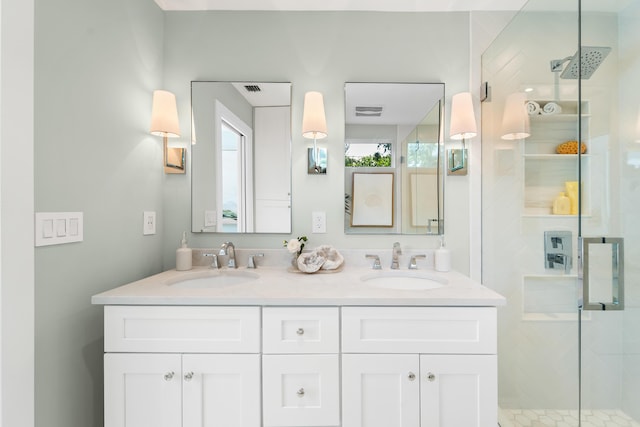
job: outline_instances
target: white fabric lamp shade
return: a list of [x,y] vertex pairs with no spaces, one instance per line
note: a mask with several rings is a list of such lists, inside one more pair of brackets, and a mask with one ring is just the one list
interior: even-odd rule
[[304,138],[313,139],[322,139],[327,137],[327,127],[322,93],[316,92],[306,92],[304,100],[304,104],[302,130],[302,134]]
[[472,95],[468,92],[455,94],[452,98],[450,129],[450,138],[453,140],[458,140],[471,138],[477,136],[477,129],[473,105]]
[[530,120],[525,106],[526,98],[525,93],[517,92],[509,95],[506,100],[502,124],[502,139],[507,140],[514,140],[526,138],[530,136]]
[[170,92],[162,90],[155,90],[153,93],[152,116],[151,118],[150,133],[157,136],[176,137],[180,136],[179,124],[177,111],[176,98],[174,94]]

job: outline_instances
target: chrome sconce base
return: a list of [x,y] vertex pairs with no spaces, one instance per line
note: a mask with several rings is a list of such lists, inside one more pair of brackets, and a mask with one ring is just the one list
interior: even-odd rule
[[308,148],[308,154],[307,158],[308,160],[308,164],[307,171],[309,175],[327,175],[327,148]]
[[447,150],[447,175],[468,175],[467,164],[467,159],[468,155],[466,147],[461,149],[451,149]]

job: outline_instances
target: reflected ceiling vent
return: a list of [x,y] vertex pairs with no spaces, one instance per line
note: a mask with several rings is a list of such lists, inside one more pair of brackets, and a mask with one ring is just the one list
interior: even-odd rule
[[379,106],[355,106],[355,113],[356,117],[381,117],[383,109],[383,107]]
[[244,85],[244,88],[249,92],[260,92],[261,90],[261,88],[257,85]]

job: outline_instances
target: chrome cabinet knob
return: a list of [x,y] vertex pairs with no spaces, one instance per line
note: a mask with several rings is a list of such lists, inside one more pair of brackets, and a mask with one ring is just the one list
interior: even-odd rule
[[436,377],[434,373],[429,372],[427,375],[427,377],[428,381],[432,382],[435,381]]
[[193,377],[194,373],[193,372],[189,372],[184,375],[185,382],[186,381],[191,381]]
[[305,332],[303,328],[298,328],[296,332],[296,334],[301,336],[304,335]]
[[416,377],[416,376],[413,372],[409,372],[408,377],[408,378],[410,381],[414,381]]
[[174,376],[174,372],[172,371],[167,373],[164,376],[165,381],[170,381],[172,380]]
[[303,397],[305,395],[305,391],[304,388],[300,388],[297,392],[297,396],[299,397]]

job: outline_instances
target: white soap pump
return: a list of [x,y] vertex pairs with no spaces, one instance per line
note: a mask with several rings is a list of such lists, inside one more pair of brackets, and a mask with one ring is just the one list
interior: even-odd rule
[[444,236],[442,236],[440,240],[440,247],[435,251],[434,262],[435,266],[435,270],[441,272],[448,272],[451,268],[451,254],[449,250],[445,247]]
[[181,243],[181,247],[177,249],[176,254],[176,270],[180,271],[184,271],[192,269],[192,249],[188,248],[187,245],[186,232],[183,232]]

